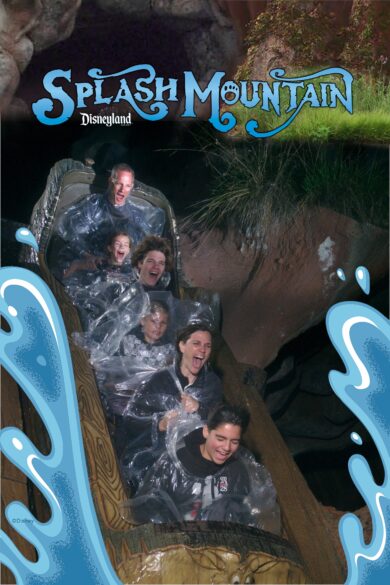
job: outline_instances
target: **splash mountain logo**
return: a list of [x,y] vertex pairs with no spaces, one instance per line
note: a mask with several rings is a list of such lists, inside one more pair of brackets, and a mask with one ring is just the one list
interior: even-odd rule
[[[179,117],[186,119],[196,119],[196,101],[208,106],[210,113],[209,121],[218,131],[227,132],[235,128],[238,122],[237,108],[254,110],[255,116],[244,124],[248,135],[257,138],[267,138],[279,133],[292,123],[305,105],[311,108],[335,108],[339,105],[352,115],[352,89],[353,75],[341,67],[329,68],[299,77],[287,78],[284,69],[273,69],[268,73],[273,82],[257,80],[223,81],[226,72],[216,71],[208,84],[199,84],[191,71],[184,71],[184,94],[178,94],[178,79],[158,77],[152,65],[140,64],[116,73],[104,75],[100,69],[90,69],[88,73],[89,81],[72,83],[72,71],[58,69],[48,72],[43,79],[43,86],[51,97],[44,97],[32,104],[33,113],[42,124],[57,125],[69,120],[76,110],[81,110],[92,106],[116,106],[124,101],[140,118],[151,121],[160,121],[167,117],[169,110],[168,104],[183,101],[183,110]],[[259,110],[266,116],[272,115],[273,127],[260,132],[258,118]],[[55,108],[62,110],[58,115],[47,116]],[[130,81],[129,77],[141,72],[145,73]],[[109,92],[105,84],[111,78]],[[116,87],[112,93],[113,81]]]

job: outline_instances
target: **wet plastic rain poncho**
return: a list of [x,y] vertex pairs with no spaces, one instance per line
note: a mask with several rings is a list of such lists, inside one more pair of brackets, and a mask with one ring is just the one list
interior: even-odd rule
[[121,339],[138,324],[140,317],[146,313],[149,305],[149,299],[143,288],[131,275],[121,274],[111,274],[107,280],[100,280],[98,276],[90,285],[82,287],[74,283],[68,285],[66,289],[73,302],[79,308],[84,333],[73,333],[73,339],[80,346],[90,352],[92,362],[114,355],[118,352]]
[[165,437],[166,433],[159,430],[159,421],[170,411],[175,411],[179,414],[184,414],[181,401],[183,394],[188,394],[200,403],[197,413],[204,420],[212,408],[222,402],[222,384],[217,375],[205,366],[200,371],[194,383],[189,384],[187,378],[183,376],[178,365],[174,364],[163,370],[157,372],[148,379],[144,381],[129,401],[123,415],[116,418],[116,429],[114,439],[121,464],[124,477],[130,485],[137,485],[153,462],[158,458],[165,449]]
[[129,334],[124,337],[121,342],[120,351],[121,355],[126,356],[131,363],[144,364],[157,370],[173,363],[175,356],[175,348],[173,344],[166,341],[164,335],[162,339],[153,344],[146,341],[139,325]]
[[252,454],[242,447],[220,466],[206,459],[200,453],[200,445],[205,442],[202,432],[202,424],[198,417],[185,417],[172,424],[167,433],[167,451],[154,464],[145,477],[135,497],[125,505],[123,513],[139,523],[150,522],[166,522],[200,520],[236,522],[270,531],[280,534],[280,516],[275,490],[270,475],[264,466],[256,462]]
[[165,224],[165,214],[161,208],[133,202],[130,194],[123,206],[114,206],[109,200],[108,193],[89,195],[79,202],[67,209],[58,219],[53,231],[65,241],[65,245],[59,255],[59,269],[58,274],[66,268],[69,262],[88,253],[98,256],[104,255],[108,237],[112,234],[123,231],[129,234],[132,239],[133,246],[138,244],[146,235],[161,235]]
[[[70,293],[75,303],[83,313],[85,322],[85,313],[90,314],[87,333],[74,336],[76,342],[91,353],[91,362],[95,369],[100,389],[107,392],[107,403],[113,403],[112,413],[122,415],[129,399],[139,387],[141,374],[144,370],[146,378],[157,371],[173,363],[175,355],[173,341],[178,330],[190,323],[202,321],[212,327],[212,313],[209,307],[201,303],[193,301],[182,301],[173,297],[170,291],[155,291],[145,294],[141,286],[142,299],[131,299],[131,304],[127,303],[128,295],[123,284],[120,292],[127,295],[124,301],[116,300],[113,304],[108,295],[111,289],[106,290],[104,285],[97,284],[89,287],[74,287]],[[149,302],[163,302],[169,316],[167,329],[162,338],[154,344],[147,343],[138,324],[141,317],[149,315]],[[131,316],[131,310],[136,312]]]

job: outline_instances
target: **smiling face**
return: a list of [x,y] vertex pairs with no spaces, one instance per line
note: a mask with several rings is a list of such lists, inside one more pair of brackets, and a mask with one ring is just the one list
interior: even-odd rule
[[145,255],[144,259],[138,263],[139,277],[141,284],[151,287],[156,286],[165,270],[166,261],[165,254],[159,251],[154,250],[149,252]]
[[207,442],[201,445],[201,453],[204,458],[218,465],[221,465],[227,461],[239,448],[242,431],[240,426],[229,423],[221,424],[215,429],[211,430],[208,429],[207,425],[203,427],[203,435]]
[[190,381],[191,384],[195,376],[196,377],[203,366],[208,360],[210,356],[212,347],[212,341],[211,334],[207,331],[194,331],[186,342],[182,341],[179,344],[179,348],[182,355],[180,366],[182,374],[187,377]]
[[125,259],[129,256],[131,247],[130,246],[130,237],[123,235],[119,235],[114,237],[111,243],[108,247],[110,262],[115,265],[122,265]]
[[134,176],[131,172],[127,171],[118,171],[116,178],[111,178],[109,181],[109,199],[112,204],[116,206],[121,206],[125,204],[126,200],[134,185]]
[[145,317],[141,319],[141,323],[144,335],[145,341],[152,344],[160,340],[166,331],[168,324],[168,314],[162,310],[158,310]]

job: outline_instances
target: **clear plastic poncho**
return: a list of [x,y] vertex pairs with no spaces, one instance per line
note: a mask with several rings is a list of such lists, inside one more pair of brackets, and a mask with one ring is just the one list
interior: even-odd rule
[[118,352],[121,340],[127,333],[137,325],[142,315],[146,314],[149,306],[149,298],[139,283],[133,280],[124,278],[123,275],[115,275],[106,280],[95,280],[92,284],[82,287],[67,287],[67,291],[80,312],[84,333],[76,332],[72,335],[75,342],[84,349],[90,352],[92,363]]
[[[118,454],[124,479],[131,486],[136,487],[143,478],[151,463],[157,459],[165,449],[165,432],[159,427],[163,418],[190,417],[196,416],[206,419],[210,410],[222,402],[222,383],[216,374],[204,366],[193,384],[183,387],[180,377],[178,364],[174,364],[149,376],[146,372],[138,372],[135,377],[142,383],[132,392],[127,389],[121,393],[117,388],[111,396],[106,395],[106,399],[117,416],[114,441]],[[187,413],[185,404],[187,395],[197,402],[196,410],[191,414]],[[126,391],[129,397],[126,402],[124,395]]]
[[[125,299],[115,304],[107,303],[107,294],[102,294],[104,287],[90,287],[94,294],[87,302],[91,314],[96,313],[96,304],[103,310],[100,317],[89,322],[87,334],[76,336],[76,341],[91,352],[91,362],[94,367],[100,388],[108,394],[108,401],[114,405],[114,414],[123,414],[127,404],[125,397],[131,398],[139,388],[141,379],[146,380],[155,372],[173,363],[176,353],[174,341],[179,330],[190,323],[202,321],[213,327],[211,308],[202,303],[177,299],[168,291],[154,291],[147,293],[148,302],[140,301],[130,306]],[[150,303],[161,300],[168,309],[168,325],[163,337],[153,345],[142,339],[139,322],[141,318],[149,314]],[[79,292],[84,297],[88,297],[88,289]],[[136,312],[131,319],[129,314],[135,305]],[[122,310],[126,311],[127,317],[123,318]]]
[[126,519],[140,523],[149,522],[162,523],[166,522],[194,520],[236,522],[263,529],[280,535],[280,513],[275,489],[268,471],[263,465],[259,464],[248,450],[242,447],[215,473],[209,476],[202,473],[198,475],[191,473],[182,462],[183,456],[177,455],[180,449],[187,449],[191,440],[197,444],[198,439],[196,430],[204,426],[198,416],[181,416],[169,426],[166,438],[166,452],[153,465],[142,482],[135,497],[128,501],[122,508],[122,515]]
[[73,260],[81,257],[85,254],[91,254],[97,256],[104,256],[108,238],[112,234],[121,231],[128,233],[135,247],[146,235],[161,235],[163,231],[165,222],[165,213],[161,208],[153,206],[147,202],[143,203],[129,195],[124,205],[115,207],[109,200],[108,193],[89,195],[64,211],[58,218],[54,227],[54,234],[64,242],[59,252],[58,257],[59,270],[55,272],[60,274],[69,264]]

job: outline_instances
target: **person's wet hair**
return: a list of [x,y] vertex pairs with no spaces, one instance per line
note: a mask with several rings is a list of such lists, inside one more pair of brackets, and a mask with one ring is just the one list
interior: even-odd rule
[[213,331],[207,323],[198,322],[196,323],[192,323],[178,331],[175,344],[177,354],[177,358],[180,364],[182,353],[179,346],[180,342],[186,343],[193,333],[199,331],[204,332],[208,332],[213,340]]
[[132,239],[130,235],[125,231],[116,231],[118,232],[113,232],[108,235],[106,242],[106,247],[107,247],[112,245],[114,240],[118,237],[123,236],[127,237],[129,241],[129,246],[131,250],[132,246]]
[[124,163],[120,163],[118,164],[117,164],[111,169],[110,178],[111,179],[115,181],[116,180],[119,173],[120,172],[126,172],[131,173],[133,177],[135,176],[135,172],[134,171],[128,164]]
[[217,429],[220,425],[229,424],[238,426],[242,429],[242,433],[246,432],[250,419],[250,413],[246,408],[242,407],[227,405],[219,405],[209,413],[207,421],[207,426],[210,431]]
[[151,301],[150,305],[150,309],[147,315],[150,315],[160,311],[164,312],[168,317],[169,315],[169,309],[167,304],[163,301]]
[[135,249],[132,255],[132,266],[136,268],[138,267],[138,263],[143,261],[147,254],[152,251],[158,251],[164,254],[165,258],[165,270],[169,272],[173,270],[173,262],[172,249],[168,239],[157,236],[147,236],[141,241]]

